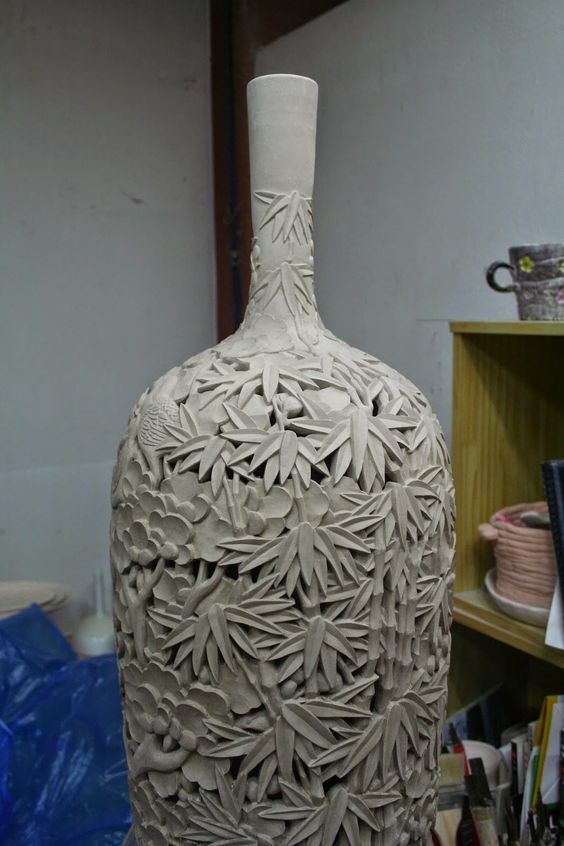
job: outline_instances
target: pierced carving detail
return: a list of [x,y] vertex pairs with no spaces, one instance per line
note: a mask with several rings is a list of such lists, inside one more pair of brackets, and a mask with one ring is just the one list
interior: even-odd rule
[[112,554],[118,651],[125,705],[125,734],[137,836],[143,846],[181,846],[222,843],[231,846],[406,846],[426,843],[434,815],[441,720],[444,714],[450,640],[454,503],[447,451],[437,421],[420,391],[380,361],[337,340],[318,319],[313,288],[313,260],[293,259],[292,244],[307,248],[311,238],[311,202],[294,191],[287,195],[263,191],[255,196],[267,206],[261,226],[272,225],[272,240],[288,244],[288,256],[267,273],[261,269],[259,243],[253,242],[253,292],[245,321],[233,337],[169,372],[146,392],[133,411],[118,456],[113,485]]

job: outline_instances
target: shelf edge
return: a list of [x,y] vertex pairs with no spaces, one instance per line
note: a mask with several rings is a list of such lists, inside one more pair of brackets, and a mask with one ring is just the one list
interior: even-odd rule
[[491,334],[531,336],[564,336],[564,321],[509,321],[505,322],[469,321],[449,321],[449,327],[452,334]]
[[507,628],[490,618],[487,610],[476,605],[474,606],[460,595],[455,595],[454,602],[453,617],[454,621],[487,636],[558,667],[564,670],[564,651],[557,650],[547,646],[542,642],[532,641],[526,630],[520,627],[518,621],[507,618],[512,628]]

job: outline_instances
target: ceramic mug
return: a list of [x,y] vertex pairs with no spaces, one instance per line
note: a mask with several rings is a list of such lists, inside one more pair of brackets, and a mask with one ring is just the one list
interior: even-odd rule
[[[519,317],[524,320],[564,320],[564,244],[541,244],[517,246],[509,248],[509,262],[497,261],[490,265],[486,271],[486,279],[489,286],[497,292],[506,293],[514,292],[517,296]],[[496,275],[500,269],[507,270],[513,280],[513,284],[503,285],[497,282]]]

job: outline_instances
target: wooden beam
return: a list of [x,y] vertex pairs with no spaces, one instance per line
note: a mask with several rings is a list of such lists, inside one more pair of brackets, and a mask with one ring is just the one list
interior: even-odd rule
[[219,340],[225,337],[238,326],[247,301],[250,276],[250,246],[252,234],[246,100],[246,85],[254,75],[255,57],[258,49],[340,4],[344,0],[287,0],[283,3],[275,3],[268,0],[211,0],[211,59],[215,224],[217,289],[217,327]]

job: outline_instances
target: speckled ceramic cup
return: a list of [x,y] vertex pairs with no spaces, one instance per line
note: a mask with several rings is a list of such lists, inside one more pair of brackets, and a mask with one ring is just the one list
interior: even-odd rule
[[[490,287],[497,292],[506,293],[512,292],[517,295],[519,318],[523,320],[564,320],[564,244],[540,244],[509,247],[509,262],[496,261],[486,269],[486,279]],[[514,283],[507,285],[498,284],[496,277],[499,270],[507,270]]]

